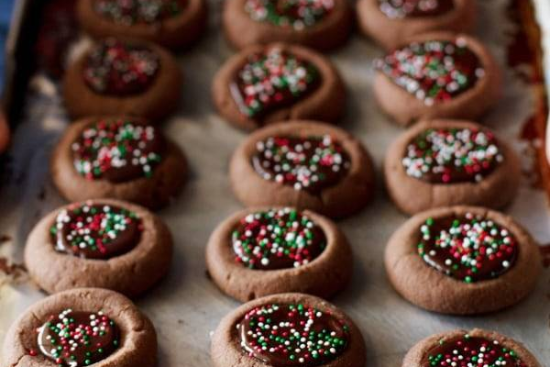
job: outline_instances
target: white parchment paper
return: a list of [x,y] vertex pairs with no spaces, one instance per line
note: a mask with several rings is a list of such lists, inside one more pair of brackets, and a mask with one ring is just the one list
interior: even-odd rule
[[[241,207],[232,194],[227,178],[228,160],[235,147],[245,138],[245,134],[230,127],[216,113],[210,99],[210,85],[215,72],[232,52],[221,35],[220,22],[221,1],[211,1],[210,30],[196,48],[178,57],[186,77],[179,113],[164,125],[165,132],[185,150],[191,166],[191,177],[184,191],[170,206],[159,213],[174,232],[176,251],[170,274],[161,284],[136,302],[153,321],[159,334],[159,366],[210,366],[209,354],[210,334],[224,315],[239,304],[221,294],[205,275],[204,248],[210,233],[221,220]],[[382,260],[385,243],[393,231],[407,219],[390,202],[383,188],[381,168],[386,149],[401,130],[378,110],[371,91],[373,75],[372,60],[382,54],[382,50],[356,34],[346,47],[330,56],[342,73],[350,93],[349,112],[341,126],[355,134],[369,149],[375,161],[379,183],[375,202],[360,214],[339,223],[349,238],[355,254],[353,284],[333,301],[354,319],[365,336],[369,367],[398,367],[406,351],[421,338],[449,329],[481,327],[498,331],[524,342],[546,367],[550,359],[550,297],[550,271],[546,270],[534,294],[518,306],[506,311],[481,317],[451,317],[429,313],[412,306],[395,293],[386,279]],[[0,192],[0,234],[10,236],[10,241],[0,245],[0,254],[19,262],[28,232],[42,215],[64,203],[50,182],[47,165],[51,149],[67,122],[56,87],[42,76],[33,81],[34,88],[24,122],[17,130],[11,154],[13,158],[12,173]],[[511,70],[505,68],[506,87],[502,101],[483,121],[510,141],[523,157],[525,169],[529,171],[531,163],[526,144],[518,140],[522,124],[534,111],[531,89]],[[550,243],[550,218],[545,193],[532,187],[526,177],[517,199],[507,211],[531,231],[540,243]],[[504,67],[506,46],[514,27],[504,14],[508,0],[479,0],[481,15],[477,35],[488,45]],[[9,284],[0,287],[0,342],[11,323],[26,307],[44,296],[30,284]],[[547,0],[539,0],[548,10]]]

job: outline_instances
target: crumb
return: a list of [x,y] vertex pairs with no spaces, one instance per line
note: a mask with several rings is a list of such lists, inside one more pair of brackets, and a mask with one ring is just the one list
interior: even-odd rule
[[24,281],[28,280],[28,274],[26,269],[24,265],[15,263],[11,263],[7,258],[1,257],[0,260],[0,286],[5,284],[12,283],[20,283]]

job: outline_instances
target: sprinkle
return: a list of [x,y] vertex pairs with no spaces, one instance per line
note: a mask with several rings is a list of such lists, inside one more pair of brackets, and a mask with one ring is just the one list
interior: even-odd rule
[[292,28],[293,30],[300,31],[315,25],[326,17],[333,9],[335,5],[333,0],[246,0],[245,5],[245,10],[254,21],[261,22],[266,22],[279,27]]
[[383,73],[410,94],[423,101],[425,105],[431,106],[435,103],[442,103],[449,100],[473,87],[477,80],[483,77],[483,68],[476,54],[468,48],[466,40],[458,37],[455,41],[438,41],[414,42],[387,55],[382,59],[378,59],[374,61],[375,68]]
[[116,23],[128,26],[136,24],[154,24],[164,20],[181,14],[188,4],[188,0],[94,0],[93,3],[94,10],[103,17]]
[[313,64],[277,47],[272,47],[266,51],[249,55],[246,62],[238,72],[234,81],[231,85],[231,93],[241,112],[248,117],[260,117],[276,109],[287,106],[307,96],[319,86],[320,74],[318,70]]
[[434,220],[421,228],[422,238],[417,246],[419,254],[426,263],[449,276],[469,283],[496,278],[508,271],[515,262],[518,255],[518,246],[514,237],[494,222],[481,216],[469,213],[460,217],[453,216]]
[[288,208],[254,212],[243,218],[234,230],[232,236],[233,249],[236,255],[236,261],[252,269],[280,269],[305,266],[319,256],[326,247],[326,238],[322,229],[307,216],[297,210]]
[[155,78],[160,68],[160,61],[159,57],[153,50],[141,45],[136,45],[112,39],[107,39],[94,47],[90,52],[86,58],[83,69],[83,78],[88,87],[98,94],[116,95],[118,97],[139,94],[147,90]]
[[312,136],[305,138],[293,136],[275,136],[259,142],[256,147],[256,151],[252,158],[252,163],[257,173],[264,179],[291,186],[297,191],[304,190],[314,193],[318,193],[323,189],[337,184],[347,173],[351,165],[348,155],[342,146],[329,135],[322,136]]
[[428,129],[419,134],[407,147],[406,155],[402,162],[407,174],[412,177],[436,183],[478,182],[493,171],[496,166],[504,159],[497,144],[495,137],[491,132],[477,129],[461,128],[442,128],[438,129]]

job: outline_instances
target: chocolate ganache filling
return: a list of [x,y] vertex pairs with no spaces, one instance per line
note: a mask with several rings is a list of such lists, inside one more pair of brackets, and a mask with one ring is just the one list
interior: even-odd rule
[[237,72],[230,86],[231,95],[238,106],[241,113],[248,117],[260,120],[270,113],[279,109],[292,106],[307,97],[319,87],[321,80],[320,72],[315,65],[299,57],[277,47],[273,47],[264,52],[260,52],[249,55],[245,63]]
[[107,358],[118,349],[120,342],[120,331],[116,323],[102,312],[93,313],[67,309],[56,315],[52,315],[38,330],[37,341],[40,353],[60,366],[65,367],[73,367],[88,366],[101,361]]
[[274,270],[300,267],[309,263],[314,260],[323,252],[327,245],[327,239],[322,229],[306,215],[294,209],[285,208],[283,209],[273,209],[249,214],[240,221],[232,233],[232,242],[237,262],[252,269],[265,270]]
[[439,344],[433,347],[424,358],[422,363],[422,367],[523,367],[528,367],[519,357],[515,351],[502,345],[498,341],[488,339],[484,337],[466,335],[448,340],[441,340]]
[[140,241],[142,229],[141,221],[135,213],[125,209],[110,205],[102,204],[86,204],[78,204],[60,211],[50,231],[56,251],[87,259],[109,259],[126,253],[132,250]]
[[450,215],[446,217],[434,219],[429,217],[419,230],[418,253],[428,265],[453,278],[469,283],[493,279],[503,275],[513,267],[518,257],[519,250],[517,241],[508,229],[490,219],[477,215],[469,213],[462,216]]
[[273,181],[277,183],[291,186],[296,190],[305,190],[314,194],[320,193],[323,189],[337,185],[347,174],[351,165],[350,159],[342,145],[329,135],[304,137],[296,136],[273,136],[257,143],[256,151],[252,157],[252,164],[257,173],[266,180]]
[[323,365],[339,357],[345,350],[349,342],[350,335],[348,326],[341,320],[329,313],[304,304],[267,304],[255,308],[248,312],[237,327],[243,350],[248,355],[274,367],[285,367],[302,366],[311,367]]

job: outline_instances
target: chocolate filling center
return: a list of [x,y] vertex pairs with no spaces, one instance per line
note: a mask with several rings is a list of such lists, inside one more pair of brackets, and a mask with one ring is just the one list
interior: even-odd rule
[[251,118],[260,120],[270,113],[282,108],[289,107],[308,96],[320,86],[321,78],[320,73],[316,67],[311,63],[279,48],[272,48],[264,52],[249,55],[245,64],[238,70],[231,83],[230,90],[232,96],[242,114]]
[[331,13],[335,5],[333,0],[247,0],[245,3],[245,10],[253,20],[260,22],[266,22],[281,27],[289,27],[299,31],[315,25],[322,21],[327,15]]
[[378,0],[380,9],[388,18],[393,19],[413,18],[422,17],[433,17],[445,14],[451,11],[455,8],[454,0]]
[[504,160],[495,137],[491,132],[476,129],[460,128],[439,128],[437,129],[426,129],[418,135],[408,144],[402,163],[406,171],[407,175],[431,183],[443,183],[447,184],[469,182],[479,182],[492,173],[499,164]]
[[127,182],[144,177],[151,177],[154,169],[161,161],[164,148],[164,141],[162,136],[155,127],[130,120],[118,119],[102,119],[85,128],[71,146],[74,167],[79,174],[91,180],[103,179],[115,183]]
[[245,353],[271,366],[278,367],[306,366],[311,367],[325,364],[339,357],[345,350],[349,341],[349,330],[343,321],[328,313],[302,304],[268,304],[256,308],[248,312],[237,328],[240,335],[241,345]]
[[52,315],[49,319],[38,331],[37,341],[41,354],[54,361],[58,366],[71,367],[87,366],[106,359],[119,347],[120,339],[120,332],[115,322],[101,312],[95,313],[76,311],[68,309],[57,315]]
[[450,215],[447,217],[435,219],[429,218],[419,230],[418,246],[418,253],[428,265],[453,278],[469,283],[497,278],[505,273],[513,267],[518,257],[519,248],[515,238],[507,229],[490,219],[469,213],[463,216]]
[[136,24],[154,24],[167,19],[177,16],[182,13],[188,4],[188,0],[93,0],[93,10],[103,17],[115,23],[130,26]]
[[95,47],[86,57],[83,69],[83,77],[86,84],[91,90],[99,94],[108,95],[119,97],[131,96],[143,93],[151,86],[159,73],[160,65],[160,58],[153,50],[144,46],[131,44],[112,39],[108,39]]
[[305,190],[314,194],[319,194],[323,189],[337,185],[347,174],[351,165],[350,159],[341,144],[328,135],[303,137],[295,136],[277,136],[271,137],[257,143],[256,150],[252,157],[252,164],[257,173],[266,180],[273,181],[277,183],[291,186],[296,190]]
[[265,270],[273,270],[299,267],[307,264],[316,259],[326,248],[327,240],[322,228],[302,213],[293,209],[287,208],[283,209],[273,209],[248,215],[241,220],[232,233],[232,241],[233,249],[236,255],[236,261],[252,269]]
[[122,208],[108,205],[92,205],[84,204],[60,211],[51,230],[52,238],[56,251],[87,259],[109,259],[129,252],[140,242],[142,228],[140,220],[135,213]]
[[435,40],[423,42],[415,42],[394,51],[383,58],[375,61],[375,67],[407,92],[421,100],[427,105],[448,101],[471,89],[485,73],[478,56],[469,48],[465,39],[459,37],[454,41],[441,41]]
[[464,336],[448,340],[441,340],[439,344],[433,347],[424,358],[422,363],[422,367],[446,367],[451,366],[456,367],[485,366],[528,367],[514,351],[501,345],[498,341],[476,336],[464,335]]

